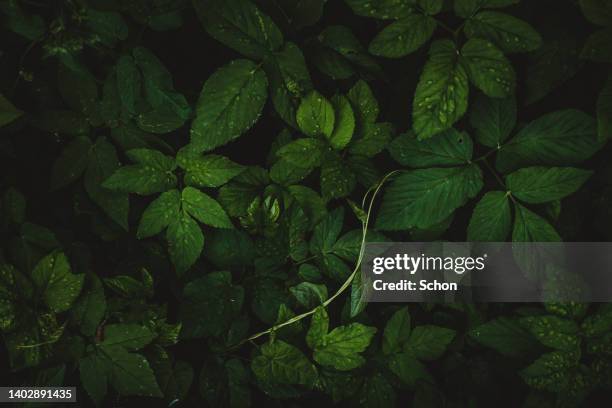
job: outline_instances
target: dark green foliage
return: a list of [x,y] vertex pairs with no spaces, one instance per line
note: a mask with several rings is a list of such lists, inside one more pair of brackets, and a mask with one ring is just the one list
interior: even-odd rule
[[[612,127],[612,8],[609,1],[429,0],[79,0],[59,2],[0,0],[2,46],[0,76],[0,366],[8,368],[10,386],[78,386],[79,406],[167,406],[178,407],[341,406],[386,407],[597,406],[598,399],[612,399],[612,310],[607,304],[549,303],[538,305],[498,304],[364,304],[358,264],[365,241],[608,241],[611,237],[612,172],[608,142]],[[582,276],[571,277],[573,289],[581,290]]]

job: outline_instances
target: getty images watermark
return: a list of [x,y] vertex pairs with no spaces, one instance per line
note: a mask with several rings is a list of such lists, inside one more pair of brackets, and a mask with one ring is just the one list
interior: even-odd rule
[[612,243],[515,243],[421,242],[405,243],[367,243],[361,268],[361,283],[364,300],[370,302],[472,301],[477,302],[608,302],[612,301]]

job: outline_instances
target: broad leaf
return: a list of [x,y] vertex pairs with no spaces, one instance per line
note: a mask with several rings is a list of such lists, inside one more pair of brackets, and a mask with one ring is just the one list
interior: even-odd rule
[[425,228],[443,220],[452,214],[455,209],[465,204],[469,198],[473,198],[483,187],[482,174],[477,166],[470,165],[463,167],[436,168],[412,170],[398,176],[387,186],[376,224],[377,228],[384,230],[403,230],[414,227]]
[[508,138],[516,125],[517,117],[517,111],[516,100],[514,97],[500,98],[492,98],[480,93],[473,104],[470,113],[470,123],[475,130],[475,138],[479,143],[492,148],[499,148],[504,141]]
[[186,187],[181,194],[182,209],[199,221],[207,225],[219,228],[232,228],[231,222],[225,211],[217,201],[200,191],[192,187]]
[[555,316],[548,316],[531,316],[520,319],[520,324],[524,327],[539,341],[544,345],[555,349],[572,351],[579,347],[580,341],[578,334],[579,329],[576,323],[571,320],[565,319]]
[[385,327],[383,335],[382,350],[384,354],[389,355],[401,351],[403,344],[409,339],[411,328],[411,319],[407,307],[403,307],[403,308],[394,313],[387,323]]
[[492,191],[485,194],[475,207],[468,226],[467,233],[467,241],[490,242],[502,242],[506,240],[511,230],[512,220],[509,197],[508,193],[500,191]]
[[425,140],[418,140],[412,132],[400,135],[390,143],[388,149],[392,157],[399,163],[404,166],[415,168],[424,168],[436,166],[455,166],[469,163],[472,157],[473,145],[471,138],[465,133],[461,133],[453,129],[450,129]]
[[105,181],[102,186],[110,190],[147,195],[159,192],[164,192],[174,187],[177,181],[176,177],[172,172],[176,166],[173,159],[155,150],[143,149],[134,149],[127,152],[128,156],[138,164],[120,167],[109,177]]
[[305,134],[312,137],[319,136],[324,136],[330,139],[334,129],[335,119],[334,109],[331,103],[322,95],[314,90],[304,97],[298,109],[296,118],[300,130]]
[[191,140],[194,148],[203,151],[208,151],[232,141],[253,126],[259,117],[267,97],[267,78],[262,68],[249,60],[234,60],[211,75],[204,85],[197,104],[196,115],[191,128]]
[[519,204],[515,202],[515,218],[512,235],[512,241],[517,242],[554,242],[561,241],[561,238],[555,230],[545,219]]
[[465,33],[468,38],[482,38],[491,42],[506,53],[518,52],[527,52],[536,50],[541,46],[542,40],[537,31],[526,22],[508,14],[492,11],[482,11],[467,21],[465,28]]
[[317,379],[317,371],[313,364],[304,356],[300,350],[293,346],[277,339],[276,341],[265,344],[259,348],[260,354],[255,357],[251,363],[251,368],[259,380],[267,383],[296,384],[313,387]]
[[517,321],[506,317],[499,317],[476,327],[469,332],[469,336],[481,345],[491,348],[508,357],[519,357],[534,351],[538,350],[538,344],[533,338],[530,333],[523,328]]
[[428,41],[431,37],[437,25],[436,21],[432,17],[420,14],[413,14],[397,21],[384,28],[371,42],[369,46],[369,51],[374,55],[392,58],[399,58],[407,55],[415,51]]
[[177,273],[181,274],[188,270],[198,259],[202,250],[204,243],[204,238],[201,228],[193,218],[184,211],[180,211],[177,218],[173,219],[170,223],[167,230],[166,237],[168,244],[168,249],[172,262],[175,266]]
[[332,147],[338,150],[342,150],[352,139],[355,128],[355,118],[353,110],[349,101],[347,98],[341,95],[336,95],[331,99],[331,103],[334,109],[335,115],[335,123],[333,132],[329,137],[329,141]]
[[592,175],[591,171],[568,167],[528,167],[516,171],[510,174],[506,178],[506,184],[512,195],[519,199],[528,203],[538,204],[561,199],[577,191],[586,181]]
[[55,312],[62,312],[68,310],[79,295],[83,285],[85,275],[81,274],[77,275],[73,274],[67,258],[63,252],[54,252],[41,259],[32,272],[32,278],[36,286],[40,292],[46,305]]
[[404,353],[420,360],[434,360],[438,358],[445,352],[448,345],[456,335],[455,331],[447,328],[430,325],[424,325],[422,326],[416,326],[411,332],[407,342],[403,346]]
[[329,366],[341,371],[350,370],[358,367],[365,363],[365,359],[360,355],[368,346],[377,329],[373,327],[365,326],[359,323],[352,323],[345,326],[341,326],[336,328],[326,335],[321,345],[315,347],[313,356],[316,362],[325,366]]
[[454,123],[462,117],[467,108],[469,90],[467,73],[463,65],[459,63],[458,53],[455,44],[449,40],[439,40],[432,43],[429,53],[429,59],[425,65],[419,80],[413,102],[413,129],[419,139],[425,139],[451,127]]
[[516,80],[513,67],[500,50],[488,41],[477,38],[472,38],[465,44],[461,50],[461,60],[465,65],[470,81],[485,94],[488,96],[497,98],[506,97],[513,94],[516,84]]
[[174,189],[163,193],[160,196],[150,203],[143,213],[138,227],[137,238],[147,238],[162,232],[173,220],[179,217],[179,213],[181,204],[181,196],[178,190]]

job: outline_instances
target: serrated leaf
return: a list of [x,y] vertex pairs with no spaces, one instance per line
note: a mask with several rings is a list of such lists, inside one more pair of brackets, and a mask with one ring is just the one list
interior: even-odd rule
[[231,284],[231,274],[227,272],[213,272],[188,283],[183,290],[183,299],[179,315],[182,323],[181,337],[188,339],[207,337],[212,335],[218,336],[227,330],[233,318],[243,303],[244,292],[243,287]]
[[576,323],[570,320],[561,318],[556,316],[548,316],[533,316],[525,317],[520,319],[520,324],[524,327],[542,344],[549,347],[560,350],[575,350],[580,344],[580,340],[578,336],[578,327]]
[[354,139],[349,146],[349,152],[353,155],[368,157],[374,156],[384,150],[391,138],[395,129],[391,123],[363,123],[359,131],[359,137]]
[[331,199],[344,197],[350,194],[354,188],[356,183],[355,174],[350,170],[337,152],[333,151],[325,154],[322,159],[321,168],[321,192],[324,199]]
[[542,42],[541,36],[531,25],[524,21],[508,14],[492,11],[481,11],[473,17],[468,20],[465,27],[465,33],[468,38],[482,38],[491,42],[503,51],[508,53],[533,51],[537,49],[541,46]]
[[323,136],[330,138],[334,129],[335,119],[334,109],[331,103],[322,95],[316,91],[312,91],[303,98],[297,111],[296,120],[301,131],[308,136],[314,137],[319,136]]
[[104,182],[102,186],[108,189],[121,192],[130,192],[142,195],[147,195],[166,191],[175,186],[177,181],[176,177],[172,172],[175,167],[174,159],[164,155],[158,151],[147,149],[134,149],[127,152],[128,156],[138,164],[125,166],[119,168],[109,177]]
[[144,347],[153,341],[155,335],[148,327],[137,324],[128,323],[124,324],[111,324],[104,326],[104,340],[98,345],[107,349],[119,346],[131,351],[136,351]]
[[374,123],[378,117],[379,113],[379,108],[378,103],[369,85],[364,80],[358,80],[355,84],[348,92],[347,96],[353,106],[357,122],[361,127],[365,123]]
[[395,312],[388,321],[384,329],[382,346],[382,350],[385,355],[389,355],[401,351],[403,345],[409,338],[411,330],[411,318],[407,307],[403,307],[403,308]]
[[461,60],[465,65],[470,81],[486,95],[492,97],[506,97],[513,94],[516,86],[516,79],[513,67],[500,50],[488,41],[477,38],[472,38],[461,48]]
[[312,309],[312,308],[322,304],[327,300],[328,296],[327,287],[323,284],[317,284],[309,282],[302,282],[297,285],[289,288],[289,289],[300,305],[307,309]]
[[420,360],[434,360],[438,358],[445,352],[448,345],[454,338],[456,334],[455,330],[432,325],[416,326],[411,332],[407,342],[403,346],[404,353]]
[[283,43],[283,35],[270,17],[261,12],[254,4],[247,0],[194,0],[194,7],[198,16],[206,31],[217,40],[250,58],[261,59],[269,52],[277,50]]
[[259,380],[268,383],[293,384],[303,385],[312,388],[317,380],[318,375],[316,369],[312,363],[304,356],[300,350],[293,346],[277,339],[276,341],[265,344],[259,348],[260,354],[255,357],[251,363],[251,368]]
[[475,139],[481,144],[485,146],[499,148],[504,141],[508,138],[516,125],[517,113],[516,99],[514,97],[500,98],[492,98],[480,93],[476,99],[472,106],[470,113],[470,123],[475,130]]
[[415,1],[410,0],[406,1],[388,0],[346,0],[346,2],[356,15],[382,19],[396,19],[410,15],[413,11]]
[[55,190],[63,187],[71,183],[80,177],[84,172],[87,166],[89,159],[89,155],[92,144],[88,137],[81,136],[75,138],[64,148],[54,164],[51,174],[51,189]]
[[168,244],[168,249],[172,263],[175,265],[176,270],[179,275],[187,271],[198,259],[202,250],[204,243],[204,237],[201,229],[195,220],[184,211],[180,211],[177,218],[173,220],[169,225],[166,233],[166,237]]
[[413,227],[426,228],[449,217],[458,208],[465,204],[469,198],[473,198],[482,188],[483,184],[481,171],[477,166],[471,165],[462,167],[421,169],[409,171],[396,177],[386,188],[382,204],[376,222],[377,228],[384,230],[403,230]]
[[389,369],[405,383],[411,386],[415,386],[418,380],[432,381],[432,378],[423,364],[415,358],[410,353],[400,352],[391,356],[389,363]]
[[276,155],[287,161],[290,165],[303,169],[309,170],[320,165],[325,146],[322,140],[314,138],[300,138],[285,145],[278,150]]
[[181,194],[182,209],[196,219],[204,224],[219,228],[231,228],[233,227],[231,222],[225,211],[217,201],[200,191],[192,187],[185,187]]
[[86,277],[85,286],[81,295],[74,304],[71,310],[71,318],[78,327],[81,333],[88,336],[93,336],[97,329],[105,314],[107,305],[103,287],[99,278],[96,275],[90,274]]
[[84,186],[87,193],[92,200],[115,222],[125,230],[128,231],[128,224],[129,202],[128,194],[107,189],[102,186],[103,182],[115,172],[120,166],[115,147],[104,138],[102,137],[95,142],[90,151],[88,163],[84,178]]
[[[261,67],[248,60],[234,60],[218,70],[210,76],[204,85],[197,104],[196,115],[191,128],[191,140],[194,148],[204,152],[225,144],[235,139],[252,127],[259,117],[265,103],[267,95],[267,78]],[[233,0],[229,3],[233,3],[239,0]]]
[[512,242],[556,242],[561,241],[561,238],[555,230],[545,219],[523,206],[515,202],[515,218],[512,235]]
[[534,351],[538,349],[538,344],[528,332],[515,320],[505,317],[499,317],[476,327],[469,332],[469,336],[477,342],[487,347],[491,348],[508,357],[519,357]]
[[558,392],[567,387],[568,383],[571,379],[571,371],[578,363],[579,353],[573,352],[554,351],[542,355],[529,366],[520,371],[520,375],[528,385],[536,389],[554,392]]
[[501,191],[492,191],[485,194],[475,207],[468,226],[467,233],[467,240],[477,242],[504,242],[510,233],[512,222],[512,216],[510,206],[509,195]]
[[69,309],[80,294],[83,284],[85,275],[81,274],[77,275],[73,274],[67,258],[64,253],[56,251],[46,256],[40,260],[32,272],[32,278],[36,286],[40,292],[46,305],[52,310],[57,313],[65,311]]
[[497,156],[496,167],[501,171],[505,173],[526,165],[569,165],[578,163],[588,158],[601,148],[602,143],[597,141],[597,131],[594,119],[588,115],[578,110],[568,109],[547,114],[531,122],[521,130],[518,134],[502,147]]
[[138,227],[137,236],[139,239],[153,236],[164,230],[175,218],[179,217],[179,213],[181,204],[181,196],[178,190],[173,189],[162,194],[149,204],[143,213]]
[[537,166],[520,169],[506,176],[506,185],[513,196],[525,202],[535,204],[543,203],[561,199],[577,191],[594,172],[570,167],[541,167]]
[[161,397],[162,394],[157,383],[153,372],[150,367],[148,362],[142,355],[135,353],[130,353],[121,347],[113,347],[105,351],[105,355],[108,361],[106,364],[110,366],[110,382],[119,395],[123,395],[127,396],[131,395],[153,397]]
[[318,346],[323,344],[325,337],[328,333],[329,327],[329,317],[326,310],[323,306],[318,306],[315,312],[312,316],[310,326],[308,331],[306,335],[306,342],[308,346],[312,349],[314,349]]
[[245,167],[230,160],[227,157],[213,154],[203,156],[186,152],[180,151],[177,157],[177,162],[180,167],[186,170],[184,178],[186,184],[198,187],[218,187],[226,183],[239,174],[244,171]]
[[415,51],[427,42],[431,37],[437,26],[436,20],[429,16],[420,14],[413,14],[397,21],[386,27],[374,37],[369,46],[369,51],[374,55],[391,58],[398,58],[403,57]]
[[350,102],[345,96],[340,95],[336,95],[331,99],[331,103],[334,109],[335,115],[335,123],[333,132],[329,137],[329,141],[332,147],[338,150],[342,150],[352,139],[355,128],[355,117]]
[[424,168],[436,166],[449,166],[466,164],[472,159],[473,145],[471,138],[464,132],[459,132],[454,129],[449,129],[438,134],[428,139],[420,140],[411,132],[406,133],[399,136],[390,143],[388,149],[392,157],[399,163],[404,166],[415,168]]
[[4,126],[12,122],[21,116],[24,113],[18,109],[7,99],[0,93],[0,127]]
[[419,79],[413,102],[413,130],[419,139],[425,139],[449,128],[464,115],[467,108],[469,90],[467,73],[463,65],[459,63],[458,53],[454,43],[449,40],[439,40],[432,43],[429,53],[429,58]]
[[373,327],[366,326],[359,323],[352,323],[345,326],[341,326],[336,328],[326,335],[321,344],[315,347],[313,356],[315,361],[322,365],[333,367],[338,370],[343,371],[350,370],[359,367],[366,361],[359,353],[363,352],[368,346],[377,329]]

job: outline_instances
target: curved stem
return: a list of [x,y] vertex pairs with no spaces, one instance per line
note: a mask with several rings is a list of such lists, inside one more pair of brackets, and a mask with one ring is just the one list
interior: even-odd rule
[[[350,286],[356,275],[359,271],[364,254],[367,231],[370,218],[375,200],[381,188],[390,177],[402,170],[394,170],[384,176],[376,186],[367,191],[364,198],[364,202],[371,190],[373,190],[372,196],[369,202],[365,220],[362,223],[362,238],[359,255],[354,268],[350,275],[336,292],[321,305],[327,307]],[[253,340],[271,333],[283,327],[297,322],[315,313],[318,307],[293,317],[282,323],[273,326],[266,330],[254,334],[229,349],[238,347],[248,342],[253,342]]]

